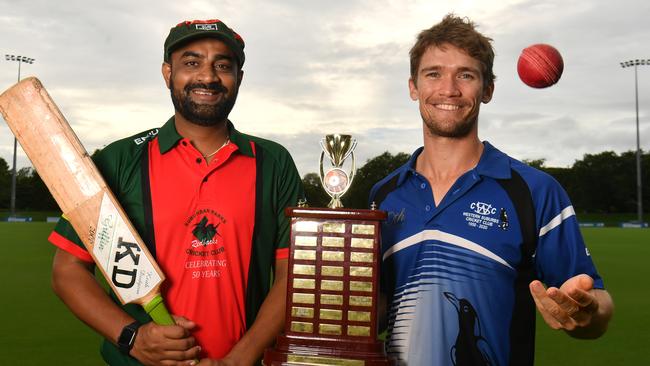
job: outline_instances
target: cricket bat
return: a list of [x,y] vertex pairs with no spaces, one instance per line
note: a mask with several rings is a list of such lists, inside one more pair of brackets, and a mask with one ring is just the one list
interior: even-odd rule
[[109,284],[123,304],[130,303],[140,304],[156,323],[166,325],[175,324],[160,295],[160,287],[165,277],[86,151],[66,120],[39,80],[31,77],[23,80],[0,95],[0,111],[38,173],[52,194],[62,211],[73,227]]

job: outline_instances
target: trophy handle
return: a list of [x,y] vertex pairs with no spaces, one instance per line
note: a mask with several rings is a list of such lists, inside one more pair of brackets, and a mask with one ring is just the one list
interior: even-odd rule
[[[348,185],[344,193],[347,192],[347,191],[352,184],[354,178],[356,174],[355,157],[353,150],[351,150],[350,153],[346,154],[346,158],[349,156],[347,155],[351,156],[351,168],[349,180]],[[356,141],[355,139],[352,149],[356,148]]]
[[[356,139],[352,139],[352,145],[348,150],[344,157],[340,160],[342,161],[346,160],[352,153],[353,156],[353,152],[357,145],[357,141]],[[350,181],[351,183],[351,180]]]
[[[325,185],[325,182],[323,181],[324,175],[323,161],[325,153],[325,151],[321,151],[319,162],[319,166],[320,174],[319,174],[321,185],[324,189]],[[323,143],[321,139],[321,147],[323,147]]]
[[[321,156],[320,160],[321,172],[321,177],[322,175],[323,169],[322,171],[323,161],[323,156],[325,152],[327,149],[325,144],[325,140],[324,138],[320,140],[319,143],[321,147]],[[332,157],[328,155],[329,158],[332,165],[335,165],[335,163]],[[321,182],[322,184],[322,180],[321,178]]]

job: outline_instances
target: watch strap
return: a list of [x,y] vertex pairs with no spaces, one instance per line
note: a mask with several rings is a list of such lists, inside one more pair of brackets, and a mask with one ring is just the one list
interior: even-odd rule
[[142,325],[139,321],[135,321],[129,324],[123,328],[118,338],[117,345],[119,349],[123,354],[128,355],[134,344],[138,329]]

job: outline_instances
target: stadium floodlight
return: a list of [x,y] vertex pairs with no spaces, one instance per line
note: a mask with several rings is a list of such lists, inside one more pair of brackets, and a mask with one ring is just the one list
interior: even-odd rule
[[[11,186],[10,211],[10,217],[15,217],[16,193],[16,166],[17,144],[17,140],[14,136],[13,155],[12,175]],[[25,56],[9,54],[5,54],[6,61],[14,61],[18,62],[18,75],[17,80],[20,81],[21,63],[34,64],[32,63],[36,60]]]
[[641,166],[641,151],[640,146],[639,123],[638,89],[637,66],[650,65],[650,59],[644,59],[642,60],[636,59],[620,63],[622,68],[630,67],[634,66],[635,86],[635,97],[636,119],[636,161],[637,183],[637,218],[640,225],[643,225],[643,203],[642,189]]

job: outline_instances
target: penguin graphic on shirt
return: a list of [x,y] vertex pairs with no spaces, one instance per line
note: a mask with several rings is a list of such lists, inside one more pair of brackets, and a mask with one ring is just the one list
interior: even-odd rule
[[481,366],[496,365],[489,355],[493,354],[487,340],[482,336],[480,323],[478,315],[472,304],[465,298],[458,299],[452,292],[443,292],[445,297],[455,308],[458,315],[458,335],[455,343],[450,352],[451,362],[456,366]]

